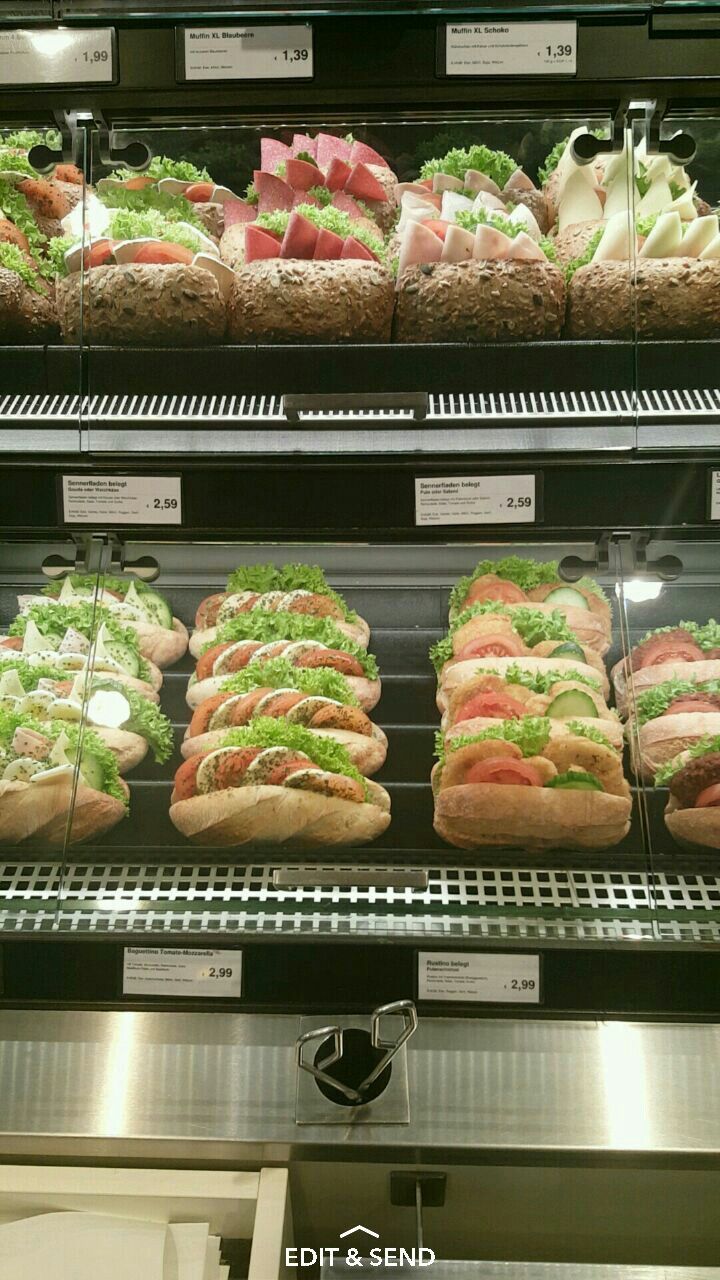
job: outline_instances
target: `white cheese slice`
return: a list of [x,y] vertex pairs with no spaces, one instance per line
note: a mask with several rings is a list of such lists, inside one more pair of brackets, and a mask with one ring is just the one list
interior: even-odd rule
[[58,648],[58,653],[77,653],[87,655],[90,651],[91,645],[87,637],[70,626],[66,631]]
[[603,166],[603,184],[608,187],[619,178],[628,187],[640,162],[644,160],[644,141],[642,148],[633,149],[630,129],[624,129],[623,146],[621,150],[617,152],[607,153],[607,158]]
[[25,691],[16,669],[12,668],[4,671],[0,679],[0,699],[7,697],[12,697],[20,699],[25,696]]
[[440,218],[446,221],[454,222],[457,214],[461,211],[471,211],[473,208],[473,201],[464,195],[454,191],[444,191],[442,197],[442,201],[440,214]]
[[50,650],[56,651],[59,646],[59,642],[42,634],[33,620],[31,618],[27,624],[24,637],[22,650],[23,654],[30,654],[42,652],[46,653]]
[[84,202],[80,201],[72,211],[61,220],[63,234],[75,240],[82,240],[84,231],[85,240],[101,238],[107,234],[113,211],[109,210],[94,193],[87,193]]
[[719,219],[717,214],[700,217],[688,224],[678,253],[682,256],[699,257],[703,252],[720,233]]
[[632,190],[621,176],[608,187],[603,210],[603,220],[608,221],[619,213],[625,212],[633,205],[635,198]]
[[193,260],[193,265],[203,268],[211,273],[217,281],[222,295],[226,301],[229,297],[236,277],[233,269],[228,264],[221,262],[219,258],[208,253],[201,252],[196,254]]
[[613,260],[629,260],[635,247],[635,234],[629,214],[622,211],[609,220],[593,256],[592,262],[597,262]]
[[665,258],[675,256],[681,252],[682,236],[682,223],[678,212],[669,212],[660,215],[640,251],[640,257],[647,258]]
[[559,205],[558,220],[560,232],[574,224],[589,221],[597,221],[603,218],[603,206],[593,186],[589,185],[583,176],[580,169],[567,180],[564,192]]
[[694,184],[669,204],[668,209],[678,212],[682,220],[688,222],[697,219],[698,215],[694,200],[697,183],[692,183]]
[[539,243],[542,234],[539,226],[531,210],[525,204],[518,204],[513,210],[508,220],[515,225],[522,225],[525,232],[534,240]]
[[720,259],[720,234],[709,243],[699,256],[701,260],[711,260]]
[[652,184],[636,206],[636,216],[641,217],[663,212],[671,208],[674,203],[668,181],[660,179]]

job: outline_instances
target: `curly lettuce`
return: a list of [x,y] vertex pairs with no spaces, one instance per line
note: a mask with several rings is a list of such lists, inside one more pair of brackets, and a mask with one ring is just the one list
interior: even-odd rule
[[38,294],[44,295],[45,291],[40,276],[30,264],[24,253],[14,244],[7,242],[0,242],[0,267],[10,271],[19,277],[25,285]]
[[323,571],[319,566],[296,563],[290,563],[279,567],[270,563],[239,566],[230,574],[227,581],[227,591],[234,594],[250,591],[262,594],[278,591],[288,593],[297,590],[304,590],[327,597],[342,609],[345,620],[355,622],[358,614],[348,608],[342,597],[330,587]]
[[674,775],[688,763],[692,760],[707,754],[720,752],[720,736],[707,736],[702,738],[687,750],[664,764],[655,775],[654,786],[666,786]]
[[525,718],[500,721],[476,734],[466,735],[445,739],[442,733],[436,735],[436,754],[442,765],[451,753],[463,747],[490,740],[500,740],[514,743],[519,747],[524,757],[540,755],[549,741],[551,733],[551,721],[546,717],[523,717]]
[[[307,204],[300,204],[293,212],[299,213],[319,228],[331,231],[343,238],[352,236],[366,246],[381,262],[385,262],[386,252],[380,232],[375,233],[345,213],[331,205],[321,208]],[[282,236],[285,232],[291,215],[289,211],[278,210],[273,212],[259,215],[256,221],[258,227],[264,227]]]
[[226,678],[221,685],[222,692],[241,694],[260,687],[287,688],[311,695],[329,698],[345,705],[358,706],[359,702],[347,680],[343,675],[329,668],[308,668],[296,667],[281,656],[266,662],[251,662],[241,671]]
[[157,181],[163,178],[169,177],[186,182],[207,182],[212,180],[206,169],[200,169],[190,162],[183,160],[177,160],[163,156],[154,156],[147,167],[140,174],[135,170],[121,169],[113,172],[110,176],[119,181],[127,181],[142,176],[151,178]]
[[421,167],[420,180],[432,179],[439,172],[463,180],[466,172],[471,169],[483,173],[488,177],[502,190],[509,179],[518,167],[516,161],[503,151],[491,149],[479,143],[466,149],[460,148],[453,148],[442,157],[425,161]]
[[698,693],[705,693],[713,695],[720,695],[720,680],[696,682],[674,678],[647,689],[638,695],[635,700],[636,717],[640,725],[662,716],[677,698]]
[[352,762],[346,748],[332,739],[319,737],[302,726],[293,724],[281,718],[259,717],[248,726],[229,730],[222,740],[221,746],[264,748],[282,746],[304,754],[312,761],[325,771],[349,777],[360,783],[367,795],[366,781]]
[[378,672],[376,658],[347,637],[331,619],[301,614],[255,610],[237,616],[218,628],[215,638],[205,646],[204,652],[216,645],[244,640],[257,640],[263,643],[284,639],[290,641],[313,640],[343,652],[355,658],[362,668],[364,676],[371,680],[377,678]]

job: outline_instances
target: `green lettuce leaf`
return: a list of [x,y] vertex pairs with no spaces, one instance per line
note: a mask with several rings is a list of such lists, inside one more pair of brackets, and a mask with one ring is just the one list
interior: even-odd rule
[[122,169],[113,172],[110,176],[114,179],[121,181],[127,181],[139,176],[148,177],[158,180],[168,177],[187,182],[207,182],[212,180],[206,169],[199,169],[190,162],[162,156],[154,156],[149,165],[140,173],[132,170]]
[[257,717],[248,726],[229,730],[222,740],[221,746],[245,747],[249,746],[265,748],[276,746],[284,746],[303,753],[323,770],[349,777],[361,783],[367,796],[366,781],[353,764],[345,747],[332,739],[318,737],[302,726],[293,724],[281,718]]
[[674,700],[682,695],[699,693],[720,694],[720,680],[696,682],[674,678],[646,690],[636,697],[635,706],[638,723],[642,725],[663,715]]
[[705,736],[686,751],[664,764],[656,774],[654,782],[655,786],[666,786],[674,775],[691,760],[707,754],[720,752],[720,735],[716,736]]
[[569,283],[576,271],[581,267],[590,263],[601,240],[604,233],[604,228],[602,227],[596,230],[591,237],[583,253],[564,265],[564,269],[566,280]]
[[576,736],[585,738],[599,745],[606,746],[611,750],[616,751],[606,736],[598,729],[575,720],[571,720],[566,723],[566,727]]
[[0,214],[4,215],[25,235],[28,242],[31,256],[35,259],[41,258],[47,240],[42,234],[36,222],[29,202],[13,183],[0,179]]
[[538,694],[548,694],[556,683],[571,681],[599,690],[601,686],[599,678],[591,677],[579,671],[562,672],[555,669],[531,672],[523,670],[519,666],[513,665],[507,669],[503,677],[507,682],[521,685]]
[[174,741],[172,723],[156,704],[151,702],[136,691],[122,683],[111,679],[95,676],[91,682],[91,691],[104,690],[112,690],[120,692],[127,700],[130,707],[131,717],[122,727],[126,730],[137,734],[146,740],[153,753],[156,763],[165,763],[173,753]]
[[452,589],[450,597],[450,609],[456,609],[462,606],[473,583],[479,578],[489,574],[493,574],[516,585],[522,590],[527,592],[541,585],[560,584],[557,561],[542,562],[512,555],[495,561],[489,560],[479,561],[471,575],[461,577]]
[[106,189],[100,197],[105,207],[141,214],[147,212],[160,214],[168,222],[186,222],[204,231],[203,224],[192,203],[183,196],[161,191],[155,187],[147,187],[137,190],[129,190],[124,188]]
[[153,209],[146,209],[142,211],[134,211],[119,209],[112,214],[108,233],[111,238],[117,240],[129,240],[145,237],[150,237],[184,246],[193,252],[199,251],[203,246],[201,238],[195,234],[193,230],[179,226]]
[[268,643],[274,640],[298,641],[303,639],[314,640],[355,657],[361,666],[366,677],[372,680],[377,678],[378,670],[375,658],[341,632],[331,619],[299,614],[256,610],[236,616],[218,629],[216,637],[205,646],[204,652],[216,645],[250,639]]
[[345,677],[329,668],[299,668],[280,657],[266,662],[250,663],[241,671],[225,679],[221,686],[221,691],[236,694],[245,693],[259,687],[290,688],[306,694],[330,698],[345,705],[358,706],[359,701]]
[[[319,228],[324,228],[344,238],[351,235],[366,246],[382,263],[385,259],[386,251],[380,231],[374,232],[366,228],[364,224],[352,219],[345,213],[329,205],[322,209],[308,204],[300,204],[292,212],[298,212]],[[274,212],[262,214],[256,220],[257,226],[266,228],[280,235],[284,235],[290,216],[290,212],[279,210]]]
[[669,626],[649,631],[638,643],[642,644],[656,636],[680,629],[686,631],[690,634],[701,649],[708,651],[720,647],[720,623],[711,617],[706,624],[699,624],[694,621],[681,621],[673,626]]
[[0,677],[7,670],[16,670],[23,689],[27,692],[35,691],[41,679],[48,679],[58,681],[66,681],[68,677],[68,672],[47,664],[30,665],[28,659],[19,654],[14,656],[0,658]]
[[444,763],[448,755],[462,747],[489,740],[502,740],[516,744],[521,749],[524,758],[541,754],[550,739],[551,721],[545,717],[523,717],[525,718],[500,721],[477,734],[458,736],[448,740],[439,732],[436,739],[436,754],[441,763]]
[[287,564],[279,567],[269,563],[260,564],[241,566],[231,573],[227,581],[227,591],[236,595],[248,590],[262,594],[277,591],[288,593],[295,590],[305,590],[331,598],[342,610],[345,620],[355,622],[358,614],[349,609],[343,598],[329,586],[323,571],[319,566],[296,563]]
[[19,277],[30,289],[39,294],[44,295],[45,291],[40,277],[30,264],[24,253],[14,244],[7,242],[0,242],[0,267],[9,270]]
[[420,172],[420,180],[431,179],[438,172],[463,180],[467,170],[475,170],[483,173],[493,181],[502,190],[518,166],[515,160],[503,151],[495,151],[479,143],[466,149],[460,148],[453,148],[442,157],[424,162]]

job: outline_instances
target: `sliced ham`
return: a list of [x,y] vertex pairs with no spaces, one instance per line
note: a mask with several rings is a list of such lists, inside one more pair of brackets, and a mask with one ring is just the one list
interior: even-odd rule
[[322,227],[318,233],[318,237],[315,246],[313,256],[315,260],[336,260],[340,259],[343,253],[344,241],[342,237]]
[[378,153],[372,148],[363,143],[355,141],[352,145],[349,159],[349,163],[353,166],[358,164],[373,165],[389,168],[388,162]]
[[463,211],[471,211],[473,208],[473,201],[462,194],[454,191],[447,190],[442,194],[441,217],[447,221],[454,221],[458,212]]
[[249,264],[255,261],[273,258],[280,256],[280,244],[276,238],[265,230],[254,225],[248,225],[245,234],[245,262]]
[[318,230],[315,225],[302,215],[295,211],[291,214],[280,249],[280,258],[309,259],[313,258],[314,252],[318,237]]
[[517,168],[511,175],[506,184],[506,190],[529,191],[535,190],[534,184],[521,168]]
[[432,188],[433,192],[442,194],[445,191],[463,192],[464,186],[462,181],[450,175],[442,173],[436,173],[433,178],[433,184]]
[[332,206],[354,219],[366,218],[367,216],[354,199],[344,191],[334,193],[332,200]]
[[545,261],[545,256],[539,245],[526,232],[522,231],[510,241],[511,247],[507,256],[511,259],[525,261]]
[[342,191],[351,173],[351,169],[349,165],[339,157],[334,156],[327,167],[325,183],[331,191]]
[[376,255],[353,236],[348,236],[344,242],[341,257],[344,259],[356,259],[373,261],[377,261]]
[[273,212],[277,210],[290,210],[293,204],[294,190],[285,181],[275,175],[260,171],[254,171],[253,182],[258,195],[258,213]]
[[315,159],[317,144],[316,139],[304,134],[294,134],[292,144],[292,156],[295,157],[301,152],[306,152]]
[[351,152],[351,145],[343,138],[321,132],[317,134],[315,156],[318,166],[325,170],[329,169],[332,161],[336,159],[343,163],[348,163]]
[[480,224],[475,230],[473,256],[476,260],[487,260],[500,259],[509,257],[513,241],[503,233],[492,227]]
[[425,184],[417,182],[404,182],[396,184],[395,189],[395,196],[399,204],[407,193],[413,194],[423,198],[427,198],[431,194],[431,190]]
[[307,191],[312,187],[325,185],[325,179],[321,170],[315,165],[302,160],[294,159],[289,159],[286,163],[285,180],[294,190]]
[[465,172],[464,185],[465,189],[478,193],[482,191],[500,198],[501,192],[496,183],[481,171],[469,170]]
[[223,207],[224,219],[224,226],[226,230],[231,226],[241,223],[247,223],[255,221],[258,211],[257,205],[250,205],[247,201],[241,200],[226,201]]
[[405,268],[410,266],[438,262],[442,259],[443,241],[433,232],[426,227],[422,222],[413,221],[408,223],[403,234],[400,249],[398,269],[398,282]]
[[444,239],[441,261],[455,263],[461,262],[473,258],[475,238],[472,233],[454,224],[449,224]]
[[377,178],[373,175],[364,163],[357,163],[352,166],[350,175],[345,184],[345,191],[358,199],[386,202],[387,196],[384,188]]
[[498,197],[491,193],[484,191],[480,191],[477,195],[472,205],[473,211],[477,212],[479,209],[502,212],[504,214],[506,210],[506,206],[501,197]]
[[293,154],[291,147],[277,140],[270,138],[260,138],[261,169],[274,174],[279,164],[286,162]]

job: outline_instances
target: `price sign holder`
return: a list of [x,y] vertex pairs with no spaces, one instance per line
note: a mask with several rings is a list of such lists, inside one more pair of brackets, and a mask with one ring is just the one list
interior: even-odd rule
[[708,470],[707,507],[707,520],[710,522],[720,522],[720,469],[712,469]]
[[452,23],[443,23],[438,26],[436,74],[443,78],[575,76],[577,72],[577,21],[520,22],[498,19],[478,22],[458,20]]
[[12,28],[0,31],[0,86],[10,88],[44,88],[48,86],[103,85],[116,84],[118,80],[117,40],[115,27],[65,27],[51,28],[38,26],[29,28]]
[[469,1003],[542,1005],[542,986],[541,955],[537,953],[508,952],[498,953],[457,950],[452,952],[422,951],[418,953],[417,987],[418,1001],[465,1004]]
[[183,520],[182,478],[178,475],[148,475],[109,473],[89,471],[83,473],[59,475],[57,479],[57,494],[59,521],[61,525],[105,528],[133,526],[182,526]]
[[242,996],[243,962],[243,951],[209,949],[125,947],[123,951],[122,990],[124,996],[164,996],[169,998],[238,999]]
[[179,83],[218,81],[229,82],[287,80],[311,81],[314,76],[314,46],[312,25],[308,23],[294,23],[285,25],[267,24],[262,25],[183,27],[176,28],[176,78]]
[[449,476],[423,476],[415,478],[415,523],[417,527],[426,526],[444,527],[462,525],[476,525],[537,524],[542,521],[543,503],[543,478],[542,471],[511,475],[494,474]]

